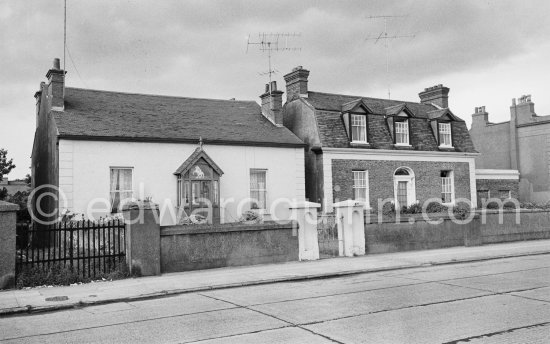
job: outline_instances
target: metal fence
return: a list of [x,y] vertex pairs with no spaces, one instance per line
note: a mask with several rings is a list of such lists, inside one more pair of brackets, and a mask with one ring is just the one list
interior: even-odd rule
[[68,268],[83,277],[93,278],[111,272],[124,262],[125,252],[125,225],[123,220],[117,220],[102,222],[87,221],[64,222],[38,228],[28,224],[17,224],[16,276],[30,269],[36,269],[47,271],[51,268],[56,267]]

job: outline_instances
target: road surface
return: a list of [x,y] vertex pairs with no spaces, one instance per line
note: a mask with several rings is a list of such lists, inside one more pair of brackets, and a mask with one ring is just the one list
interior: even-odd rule
[[458,264],[363,274],[344,277],[216,290],[134,302],[116,303],[48,313],[14,316],[0,319],[0,343],[239,343],[520,343],[550,343],[550,255],[537,255],[464,264]]

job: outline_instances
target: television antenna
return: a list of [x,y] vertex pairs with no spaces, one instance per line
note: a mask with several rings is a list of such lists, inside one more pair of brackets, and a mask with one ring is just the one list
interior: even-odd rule
[[249,34],[247,38],[247,47],[246,52],[248,54],[249,46],[253,45],[258,46],[258,49],[262,52],[267,53],[268,61],[268,70],[258,74],[263,75],[269,75],[269,91],[271,94],[272,80],[272,75],[278,73],[279,71],[272,68],[272,53],[279,51],[300,51],[302,48],[289,46],[289,39],[300,36],[300,33],[258,33],[258,41],[252,41]]
[[366,18],[371,19],[384,19],[384,31],[380,33],[377,37],[367,37],[364,41],[370,40],[374,40],[374,44],[376,44],[383,39],[384,44],[386,59],[386,75],[388,91],[388,99],[392,98],[391,97],[390,87],[389,68],[389,59],[388,40],[394,39],[405,38],[414,38],[415,36],[414,34],[404,35],[397,35],[397,34],[389,36],[387,31],[388,19],[401,18],[408,17],[404,15],[380,15],[376,16],[370,16]]

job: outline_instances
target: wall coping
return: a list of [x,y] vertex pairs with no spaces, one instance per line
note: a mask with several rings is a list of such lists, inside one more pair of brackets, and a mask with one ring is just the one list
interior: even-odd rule
[[477,209],[476,212],[478,214],[497,214],[501,212],[506,213],[515,213],[519,212],[520,214],[523,213],[541,213],[545,212],[550,213],[550,209],[532,209],[521,208],[517,209]]
[[476,169],[475,172],[476,176],[476,180],[488,180],[492,179],[513,180],[519,180],[520,174],[519,170],[507,169]]
[[19,205],[3,201],[0,201],[0,212],[14,212],[19,210],[20,209]]
[[[395,224],[412,224],[408,221],[411,219],[415,219],[413,223],[421,222],[436,221],[440,220],[440,219],[444,221],[448,220],[452,220],[450,216],[444,213],[431,213],[427,214],[430,219],[426,220],[422,217],[422,214],[411,214],[401,215],[399,221],[396,221],[396,218],[390,219],[387,218],[382,220],[381,222],[378,222],[378,215],[376,214],[371,215],[372,221],[367,221],[367,215],[365,215],[365,224],[369,225],[390,223]],[[478,219],[480,216],[477,212],[472,219]]]
[[275,230],[293,229],[295,225],[295,221],[290,221],[285,224],[284,224],[271,221],[263,223],[251,224],[233,223],[212,225],[181,225],[161,226],[160,232],[160,236],[179,235],[208,234],[217,233],[226,233],[233,232],[252,231]]

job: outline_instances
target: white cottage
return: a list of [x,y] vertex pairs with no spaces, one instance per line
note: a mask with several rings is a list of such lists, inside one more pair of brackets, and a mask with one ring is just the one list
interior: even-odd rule
[[207,218],[213,223],[236,222],[244,211],[254,209],[267,219],[288,217],[288,201],[304,200],[304,143],[282,124],[282,92],[276,90],[275,84],[261,96],[262,106],[253,101],[203,99],[124,93],[64,87],[64,73],[57,59],[47,74],[48,82],[40,84],[40,89],[35,95],[37,106],[36,130],[32,158],[33,186],[44,192],[50,188],[59,189],[59,199],[46,195],[36,205],[43,218],[55,218],[64,209],[97,217],[117,212],[123,199],[150,199],[160,204],[162,225],[171,225],[182,219],[179,215],[199,212],[211,203],[212,211]]

